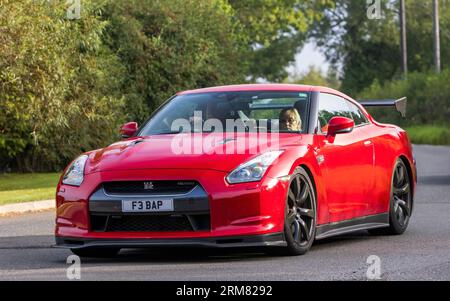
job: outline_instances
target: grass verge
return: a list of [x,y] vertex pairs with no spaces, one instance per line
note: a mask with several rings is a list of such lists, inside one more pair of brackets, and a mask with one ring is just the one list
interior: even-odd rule
[[425,125],[423,126],[418,126],[410,127],[406,128],[406,130],[413,144],[418,144],[441,145],[450,145],[450,129],[446,127],[442,126]]
[[54,199],[56,190],[56,186],[60,177],[60,173],[30,173],[28,174],[0,174],[0,205],[23,202],[36,201],[43,200]]

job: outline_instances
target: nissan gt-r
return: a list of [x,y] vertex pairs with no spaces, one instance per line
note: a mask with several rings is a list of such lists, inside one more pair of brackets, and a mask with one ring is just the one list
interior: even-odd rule
[[279,84],[255,84],[217,87],[180,92],[165,102],[140,126],[134,122],[127,123],[120,128],[121,140],[107,147],[82,154],[65,169],[57,186],[56,199],[56,246],[70,249],[79,256],[114,256],[123,248],[143,248],[188,246],[203,247],[262,247],[270,253],[301,256],[309,250],[314,241],[359,230],[396,235],[405,232],[411,217],[416,183],[416,169],[410,141],[406,132],[396,125],[378,123],[365,108],[369,106],[393,106],[404,115],[406,108],[406,99],[356,100],[333,89],[322,87]]

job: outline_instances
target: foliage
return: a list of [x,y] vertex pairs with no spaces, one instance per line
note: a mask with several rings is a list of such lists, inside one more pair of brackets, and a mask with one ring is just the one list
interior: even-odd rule
[[[381,19],[368,19],[367,14],[368,5],[365,1],[337,0],[334,7],[326,9],[323,18],[317,21],[311,34],[325,52],[327,58],[333,64],[341,67],[342,85],[342,90],[350,95],[358,93],[377,81],[382,85],[393,79],[401,78],[401,61],[399,23],[399,0],[380,1],[382,14]],[[432,17],[432,0],[406,0],[407,25],[408,67],[411,72],[427,72],[434,68],[433,62]],[[441,45],[450,45],[450,0],[441,0],[440,12],[441,22]],[[447,68],[450,60],[450,47],[441,47],[443,67]]]
[[428,124],[445,125],[450,125],[450,87],[448,84],[450,81],[450,70],[448,69],[438,75],[434,73],[413,73],[409,75],[407,80],[397,80],[381,85],[377,81],[367,89],[360,93],[360,98],[399,98],[404,96],[408,96],[407,113],[407,119],[402,119],[396,111],[392,109],[384,109],[370,110],[376,119],[384,122],[388,122],[407,126]]
[[135,120],[141,123],[165,100],[178,91],[188,89],[224,84],[243,83],[248,79],[265,78],[271,80],[283,79],[286,74],[285,69],[305,39],[310,25],[320,17],[320,8],[331,4],[330,0],[307,1],[303,0],[252,0],[246,1],[224,0],[82,0],[81,19],[69,21],[66,16],[68,4],[61,0],[2,0],[0,4],[0,163],[0,169],[28,171],[59,170],[81,152],[103,146],[115,139],[118,126],[123,120]]
[[242,25],[243,31],[248,40],[250,51],[247,52],[246,60],[249,66],[248,73],[252,81],[259,78],[263,78],[269,81],[281,81],[287,77],[286,67],[295,60],[295,55],[304,44],[313,23],[321,19],[323,9],[327,7],[331,7],[334,1],[328,0],[317,0],[313,1],[303,0],[227,0],[234,9],[236,18]]
[[[397,112],[391,108],[385,109],[369,109],[377,120],[411,127],[415,143],[447,143],[446,134],[438,127],[419,127],[425,124],[448,126],[450,122],[450,89],[448,84],[450,80],[450,48],[442,46],[441,53],[444,72],[438,75],[431,71],[433,67],[432,0],[406,0],[408,56],[408,68],[410,72],[406,80],[402,79],[400,53],[399,0],[381,1],[382,18],[370,20],[367,16],[367,3],[363,1],[337,0],[334,8],[325,9],[324,18],[316,22],[312,35],[325,52],[328,59],[334,66],[341,67],[342,90],[350,95],[362,98],[393,98],[408,97],[407,119],[401,118]],[[450,0],[440,1],[441,45],[450,45]]]
[[108,44],[126,67],[127,75],[122,87],[127,103],[126,111],[129,118],[141,122],[145,120],[151,111],[177,91],[194,88],[224,84],[239,83],[245,80],[245,66],[242,62],[242,54],[245,50],[245,38],[241,35],[239,27],[233,21],[232,8],[223,0],[131,0],[129,1],[111,1],[105,12],[105,18],[110,20]]
[[368,86],[377,78],[380,83],[395,76],[399,69],[399,41],[398,28],[395,18],[395,13],[390,9],[388,1],[381,1],[382,9],[385,13],[381,20],[367,18],[367,1],[337,0],[332,8],[326,10],[323,18],[316,23],[312,36],[316,38],[318,45],[322,47],[328,60],[335,66],[342,66],[342,90],[350,95],[354,94]]
[[421,125],[423,126],[418,126],[406,128],[406,130],[411,141],[415,144],[442,145],[450,145],[450,130],[448,127],[438,126],[427,126]]
[[339,89],[340,84],[337,78],[337,75],[334,70],[330,68],[326,76],[323,75],[322,71],[318,68],[314,66],[310,66],[308,71],[301,74],[297,74],[291,79],[284,80],[285,82],[295,84],[299,84],[310,85],[330,87],[330,88]]
[[[394,80],[400,77],[398,19],[397,0],[382,1],[383,16],[381,20],[369,20],[366,16],[367,5],[365,1],[336,0],[125,0],[82,0],[81,19],[68,21],[66,0],[0,0],[0,170],[37,171],[60,170],[71,160],[82,152],[104,146],[116,139],[118,126],[125,120],[134,120],[141,123],[165,100],[179,90],[252,81],[262,78],[271,81],[283,81],[287,76],[286,69],[308,37],[314,36],[334,68],[326,77],[315,69],[292,78],[294,82],[339,87],[352,96],[364,91],[363,96],[390,97],[408,95],[410,121],[400,120],[391,112],[384,114],[389,121],[415,125],[425,122],[448,124],[449,117],[448,71],[439,76],[426,73],[432,68],[431,0],[407,0],[409,63],[413,72],[406,82]],[[441,0],[442,45],[450,45],[450,0]],[[450,49],[442,46],[442,59],[445,68],[450,58]],[[337,81],[335,70],[342,69],[342,81]]]
[[0,112],[0,165],[9,164],[22,171],[58,169],[79,153],[106,143],[111,140],[120,120],[120,110],[122,103],[115,87],[123,76],[123,70],[117,59],[102,43],[101,36],[107,23],[100,19],[101,2],[83,1],[83,18],[77,21],[69,21],[66,17],[66,8],[59,2],[50,2],[5,0],[0,2]]
[[[425,72],[434,69],[433,42],[433,11],[432,0],[406,0],[407,26],[408,54],[408,68],[413,72]],[[450,0],[439,0],[440,10],[440,28],[441,50],[441,59],[443,68],[450,68],[450,48],[446,46],[450,44]]]

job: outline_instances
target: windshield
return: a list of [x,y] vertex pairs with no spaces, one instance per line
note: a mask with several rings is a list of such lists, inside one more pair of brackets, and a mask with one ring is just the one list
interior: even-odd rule
[[307,114],[309,106],[309,92],[259,92],[253,91],[251,92],[224,92],[189,94],[176,96],[159,109],[147,122],[140,131],[139,136],[143,136],[163,134],[174,134],[184,132],[282,132],[303,133],[307,127]]

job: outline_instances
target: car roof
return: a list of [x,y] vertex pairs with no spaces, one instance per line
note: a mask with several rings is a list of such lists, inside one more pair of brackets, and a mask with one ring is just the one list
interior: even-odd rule
[[286,84],[245,84],[241,85],[234,85],[211,87],[205,88],[185,91],[177,93],[177,95],[182,95],[202,93],[227,92],[250,91],[273,91],[314,92],[320,92],[334,94],[341,97],[354,100],[352,98],[334,89],[326,87],[308,85]]

